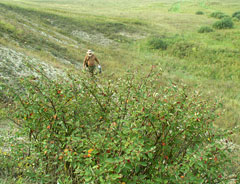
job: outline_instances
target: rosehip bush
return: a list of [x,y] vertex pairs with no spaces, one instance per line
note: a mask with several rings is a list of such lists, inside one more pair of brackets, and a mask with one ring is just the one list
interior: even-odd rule
[[21,88],[14,94],[15,102],[15,111],[12,115],[17,123],[21,126],[20,132],[25,142],[25,147],[18,151],[21,155],[21,159],[16,160],[27,167],[18,167],[14,174],[27,177],[33,182],[52,183],[152,183],[223,183],[228,179],[225,170],[230,161],[227,156],[229,150],[221,142],[222,136],[219,130],[215,131],[213,124],[216,117],[215,111],[218,107],[217,103],[204,100],[198,92],[190,89],[183,85],[170,83],[166,85],[160,73],[153,67],[148,76],[140,78],[134,74],[130,74],[120,79],[113,80],[89,78],[83,76],[73,75],[63,78],[50,79],[43,73],[37,76],[31,76],[21,79]]

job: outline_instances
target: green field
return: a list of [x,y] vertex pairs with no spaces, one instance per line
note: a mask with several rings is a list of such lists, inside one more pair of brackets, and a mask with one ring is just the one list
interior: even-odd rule
[[[152,65],[160,67],[162,71],[162,81],[170,81],[176,83],[184,83],[190,88],[203,94],[204,98],[217,99],[222,102],[222,106],[217,110],[221,117],[215,123],[215,127],[230,130],[240,127],[240,19],[233,19],[234,25],[232,29],[214,29],[208,33],[198,33],[199,28],[203,26],[211,27],[218,19],[211,17],[211,13],[220,11],[231,17],[234,12],[240,11],[240,0],[110,0],[0,0],[0,7],[0,59],[7,60],[7,48],[28,57],[42,61],[55,68],[62,70],[70,69],[75,73],[81,73],[82,62],[87,50],[91,49],[95,52],[101,63],[103,68],[102,78],[118,79],[126,75],[130,71],[140,76],[147,74]],[[235,144],[240,144],[240,133],[236,132],[231,138]],[[201,11],[203,15],[197,15],[196,11]],[[0,72],[4,72],[4,67],[0,66]]]

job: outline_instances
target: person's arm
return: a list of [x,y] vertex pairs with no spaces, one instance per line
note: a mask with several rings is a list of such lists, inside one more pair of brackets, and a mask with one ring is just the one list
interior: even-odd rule
[[83,69],[85,69],[87,60],[87,56],[85,56],[83,63]]
[[98,64],[99,66],[100,64],[100,63],[96,56],[95,55],[95,60]]

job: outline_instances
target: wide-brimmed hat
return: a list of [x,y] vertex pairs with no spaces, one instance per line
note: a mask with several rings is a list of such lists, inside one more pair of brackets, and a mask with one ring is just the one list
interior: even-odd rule
[[88,54],[92,54],[95,53],[91,50],[88,50],[87,53]]

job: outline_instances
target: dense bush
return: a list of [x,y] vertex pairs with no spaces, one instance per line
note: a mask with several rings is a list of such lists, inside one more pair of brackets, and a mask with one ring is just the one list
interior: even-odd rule
[[148,42],[149,47],[153,49],[157,49],[166,50],[168,46],[166,41],[162,40],[164,39],[160,37],[153,37],[149,39]]
[[232,17],[234,18],[238,18],[236,19],[240,20],[240,11],[236,11],[238,12],[233,13]]
[[48,79],[45,75],[29,77],[21,79],[22,86],[19,92],[14,94],[16,110],[13,114],[15,122],[20,126],[21,140],[25,140],[23,144],[12,145],[10,154],[0,156],[2,170],[8,169],[14,175],[20,177],[27,177],[34,183],[157,183],[224,183],[226,179],[224,170],[227,166],[227,148],[221,142],[220,130],[215,132],[213,126],[215,115],[216,103],[209,104],[206,100],[203,100],[198,92],[189,90],[182,85],[170,84],[166,86],[160,85],[161,76],[153,67],[148,76],[138,80],[135,75],[129,75],[125,78],[116,81],[100,79],[96,82],[80,76],[71,76],[67,79],[60,78],[55,80]]
[[213,32],[213,29],[208,26],[203,26],[199,28],[198,33],[206,33]]
[[198,11],[194,14],[199,15],[203,15],[205,13],[201,11]]
[[236,19],[240,20],[240,14],[238,14],[233,18],[238,18]]
[[229,16],[221,12],[214,12],[210,14],[210,17],[221,19],[224,18],[229,17]]
[[228,29],[233,28],[234,24],[232,20],[230,19],[232,18],[225,18],[223,19],[218,21],[213,24],[213,27],[217,29]]
[[237,17],[238,18],[240,14],[240,11],[236,11],[238,12],[234,12],[232,15],[232,17]]

